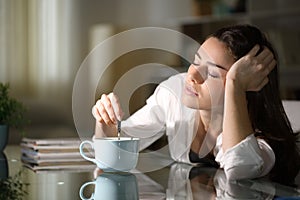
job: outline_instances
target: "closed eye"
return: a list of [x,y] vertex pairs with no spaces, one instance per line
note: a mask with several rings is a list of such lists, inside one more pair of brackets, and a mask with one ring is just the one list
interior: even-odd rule
[[214,66],[208,66],[207,71],[207,75],[213,78],[219,78],[224,77],[226,76],[226,72],[225,71],[218,68]]
[[212,77],[213,78],[219,78],[220,76],[219,75],[215,75],[209,72],[208,71],[208,76]]

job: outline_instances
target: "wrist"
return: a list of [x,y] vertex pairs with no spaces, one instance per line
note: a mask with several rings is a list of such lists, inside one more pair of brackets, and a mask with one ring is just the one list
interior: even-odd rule
[[226,79],[225,88],[225,92],[227,91],[231,91],[235,93],[236,94],[245,94],[246,91],[241,83],[236,80],[230,79]]

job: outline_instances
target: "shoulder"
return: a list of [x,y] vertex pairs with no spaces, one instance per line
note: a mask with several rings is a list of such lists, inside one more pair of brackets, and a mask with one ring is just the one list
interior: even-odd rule
[[181,98],[182,87],[183,87],[186,74],[187,73],[180,73],[170,77],[164,81],[159,84],[156,89],[153,95],[147,100],[150,101],[155,101],[156,103],[163,104],[167,104],[171,102],[172,101],[181,99],[180,96]]
[[181,73],[174,75],[170,77],[166,80],[160,83],[158,87],[159,88],[166,88],[170,90],[171,91],[176,91],[176,94],[179,90],[180,92],[182,88],[183,87],[186,75],[186,73]]
[[186,72],[184,73],[179,73],[170,77],[166,80],[161,83],[179,83],[180,81],[184,81],[185,78],[187,73]]

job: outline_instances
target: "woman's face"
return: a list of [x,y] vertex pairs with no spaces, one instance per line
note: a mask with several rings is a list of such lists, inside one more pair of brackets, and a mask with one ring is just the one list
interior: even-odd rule
[[229,52],[227,48],[224,43],[213,37],[210,37],[204,42],[198,50],[196,54],[193,62],[190,66],[187,73],[184,90],[182,94],[182,100],[184,104],[188,107],[196,109],[205,110],[211,110],[212,107],[223,105],[224,101],[224,90],[225,80],[227,72],[235,61],[233,57]]

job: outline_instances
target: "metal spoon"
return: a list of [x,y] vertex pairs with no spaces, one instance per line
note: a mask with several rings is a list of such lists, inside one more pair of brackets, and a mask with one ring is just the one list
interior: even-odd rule
[[121,126],[121,120],[117,120],[117,130],[118,134],[117,132],[118,136],[118,140],[120,140]]

